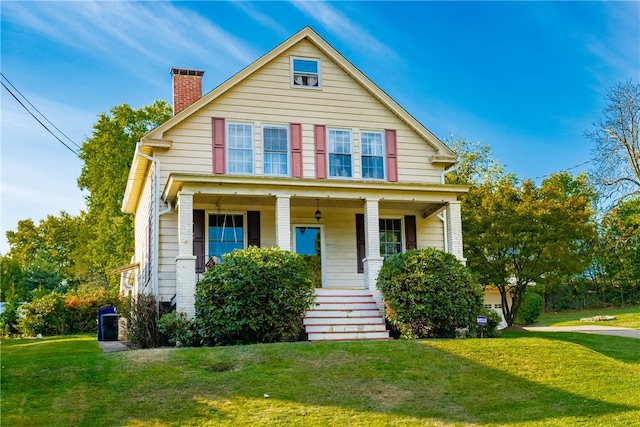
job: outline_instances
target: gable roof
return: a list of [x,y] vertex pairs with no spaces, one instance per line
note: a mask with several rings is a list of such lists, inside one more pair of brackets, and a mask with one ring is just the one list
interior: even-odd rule
[[437,155],[431,160],[435,163],[444,163],[453,164],[456,160],[455,154],[443,143],[410,114],[359,70],[308,26],[300,31],[249,65],[170,119],[150,132],[141,139],[142,145],[157,146],[164,148],[170,147],[171,142],[163,139],[163,134],[187,118],[228,91],[268,63],[301,41],[306,39],[325,54],[385,106],[422,137],[436,150]]
[[[431,157],[431,162],[443,164],[447,167],[456,162],[456,154],[394,100],[309,27],[306,27],[258,59],[153,130],[140,139],[139,150],[145,154],[150,155],[153,148],[170,149],[173,141],[164,138],[165,133],[170,130],[195,113],[224,94],[283,53],[303,40],[307,40],[328,57],[373,96],[426,141],[437,153]],[[122,207],[125,212],[133,212],[137,199],[130,196],[130,191],[135,191],[136,181],[143,179],[150,160],[146,157],[135,154],[129,175]]]

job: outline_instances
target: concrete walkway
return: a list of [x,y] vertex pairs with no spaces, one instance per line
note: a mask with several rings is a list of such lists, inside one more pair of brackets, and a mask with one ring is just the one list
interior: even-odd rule
[[640,339],[640,329],[627,328],[593,325],[587,325],[583,326],[568,326],[546,327],[524,327],[525,330],[536,332],[575,332],[591,334],[608,335],[617,336]]
[[102,349],[103,353],[106,353],[124,351],[129,350],[129,348],[124,342],[120,341],[98,341],[98,343]]

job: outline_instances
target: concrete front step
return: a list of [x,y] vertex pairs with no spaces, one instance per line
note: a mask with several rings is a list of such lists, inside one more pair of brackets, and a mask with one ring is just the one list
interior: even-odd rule
[[314,305],[313,310],[333,310],[331,311],[340,310],[350,311],[359,310],[378,310],[374,301],[364,302],[336,302],[330,302],[332,303],[323,302],[319,303],[317,301]]
[[332,341],[355,340],[387,340],[391,339],[388,331],[367,332],[321,332],[309,333],[308,336],[309,341]]
[[315,292],[317,296],[322,296],[326,295],[335,296],[353,295],[362,296],[372,296],[371,291],[360,288],[316,288]]
[[317,303],[324,303],[349,302],[358,303],[369,302],[373,302],[372,295],[317,295],[315,301]]
[[322,325],[307,325],[306,328],[307,333],[321,333],[336,332],[340,333],[355,332],[382,332],[386,330],[384,323],[378,323],[376,324],[353,324],[345,325],[347,324],[329,325],[326,324]]
[[317,317],[339,317],[347,318],[356,317],[373,317],[377,316],[380,317],[380,312],[377,309],[373,310],[313,310],[306,312],[306,318]]
[[386,329],[384,321],[369,290],[361,289],[336,289],[324,288],[316,290],[316,300],[311,310],[306,313],[304,323],[309,341],[352,340],[375,340],[390,339],[389,333]]
[[374,316],[350,317],[306,317],[304,320],[304,325],[344,325],[381,324],[381,317],[378,315]]

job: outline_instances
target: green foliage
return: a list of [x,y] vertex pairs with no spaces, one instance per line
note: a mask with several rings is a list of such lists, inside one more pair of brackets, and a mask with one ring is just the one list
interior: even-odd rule
[[378,288],[383,292],[386,308],[386,315],[391,324],[398,327],[404,337],[455,337],[455,328],[464,328],[474,325],[482,307],[483,297],[481,289],[468,269],[452,255],[435,249],[430,248],[422,250],[413,250],[391,256],[385,260],[378,276],[377,282]]
[[179,347],[183,346],[186,347],[196,346],[200,343],[200,339],[197,328],[197,324],[194,320],[187,317],[186,313],[174,311],[165,314],[160,317],[158,324],[159,331],[167,336],[168,336],[169,342]]
[[497,329],[502,321],[502,317],[497,311],[483,307],[480,312],[479,315],[485,316],[487,319],[487,325],[482,329],[476,324],[472,327],[470,329],[472,336],[489,338],[493,338],[500,337],[502,333]]
[[123,310],[123,316],[126,320],[128,336],[129,340],[135,345],[140,348],[155,348],[161,346],[161,341],[160,332],[158,324],[159,312],[159,305],[157,300],[153,294],[139,294],[130,299]]
[[196,316],[201,334],[209,343],[224,344],[274,342],[287,335],[296,334],[302,327],[303,315],[312,303],[314,296],[314,284],[309,269],[302,256],[277,248],[262,248],[250,247],[243,250],[236,250],[224,256],[223,263],[206,272],[203,278],[196,286]]
[[518,318],[523,324],[528,325],[534,323],[538,318],[542,312],[543,304],[543,298],[538,294],[531,292],[525,293]]
[[84,162],[78,182],[80,189],[89,191],[86,201],[88,210],[85,219],[88,225],[84,238],[87,243],[84,249],[83,265],[92,282],[96,284],[105,285],[111,280],[111,285],[115,287],[117,278],[109,276],[111,270],[128,262],[133,250],[133,216],[124,214],[121,210],[127,179],[136,146],[141,137],[171,117],[171,108],[165,101],[156,101],[151,105],[136,110],[125,104],[112,108],[109,114],[101,114],[94,126],[92,135],[84,141],[80,150],[80,156]]
[[18,310],[21,304],[17,302],[5,302],[3,308],[4,310],[0,316],[0,337],[4,338],[8,338],[19,334],[18,324],[19,316]]
[[584,271],[591,261],[594,242],[597,236],[592,205],[595,197],[585,175],[574,177],[565,172],[555,174],[543,181],[541,187],[537,188],[532,181],[525,181],[519,186],[508,180],[504,180],[497,186],[480,186],[471,189],[464,199],[462,208],[465,250],[469,266],[477,275],[482,285],[494,285],[503,296],[510,294],[512,298],[512,305],[503,304],[503,314],[508,325],[512,326],[522,303],[522,299],[527,286],[540,282],[554,282]]
[[33,336],[40,334],[47,336],[64,334],[65,330],[66,317],[65,306],[65,299],[63,294],[56,292],[52,292],[39,297],[35,298],[29,303],[21,307],[20,310],[23,315],[18,321],[18,328],[23,336]]
[[122,307],[122,301],[115,290],[111,291],[86,287],[81,288],[64,293],[55,291],[36,294],[32,301],[20,307],[20,313],[24,315],[18,321],[18,329],[22,335],[33,336],[38,334],[47,335],[56,335],[83,332],[95,332],[97,327],[96,321],[98,308],[110,306]]
[[485,142],[470,142],[460,137],[454,138],[452,134],[444,143],[455,152],[458,158],[458,162],[455,169],[445,175],[447,184],[474,185],[494,185],[505,179],[509,179],[513,180],[513,175],[505,173],[505,166],[493,157],[493,153],[489,145]]

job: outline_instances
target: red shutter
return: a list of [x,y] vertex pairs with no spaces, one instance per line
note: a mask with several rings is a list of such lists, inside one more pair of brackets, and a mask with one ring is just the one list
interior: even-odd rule
[[413,249],[417,249],[417,238],[416,221],[416,217],[413,215],[407,215],[404,217],[405,229],[406,249],[409,250]]
[[391,182],[398,182],[397,150],[396,135],[396,130],[387,129],[385,132],[385,136],[387,156],[387,180]]
[[326,153],[326,127],[323,125],[315,125],[314,128],[315,157],[315,168],[316,178],[321,179],[325,179],[327,176]]
[[291,176],[294,178],[303,178],[302,163],[302,133],[301,124],[291,123],[290,126],[290,133],[291,155]]
[[193,209],[193,255],[196,256],[196,273],[202,273],[205,269],[205,210],[199,210]]
[[253,246],[260,247],[260,211],[247,211],[247,232],[248,246]]
[[364,214],[356,214],[356,232],[357,254],[357,273],[364,273],[364,269],[363,258],[365,257],[366,247],[365,235],[364,218]]
[[212,118],[212,144],[213,166],[213,174],[225,174],[226,172],[225,135],[225,118]]

